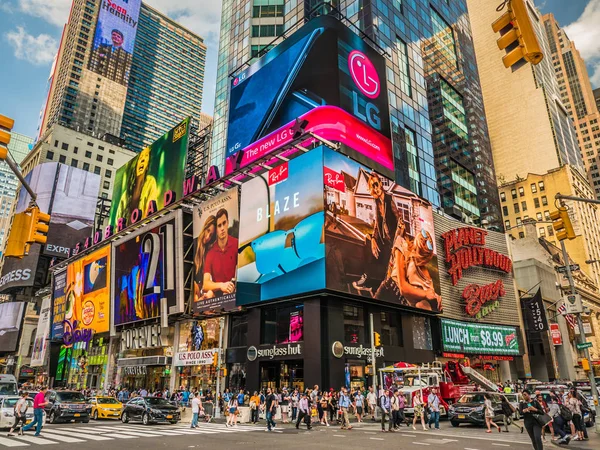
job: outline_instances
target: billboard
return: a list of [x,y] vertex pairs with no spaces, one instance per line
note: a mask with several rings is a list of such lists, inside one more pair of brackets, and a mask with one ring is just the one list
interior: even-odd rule
[[43,298],[39,316],[37,329],[32,352],[30,366],[35,367],[44,366],[46,353],[48,346],[48,340],[50,331],[51,307],[51,296],[47,296]]
[[[390,137],[389,108],[387,97],[385,58],[362,39],[332,17],[322,16],[312,20],[245,70],[234,77],[231,83],[229,119],[226,156],[229,157],[241,151],[253,153],[251,144],[292,122],[302,116],[300,123],[310,127],[323,118],[304,117],[311,111],[325,107],[335,107],[349,115],[368,130],[359,136],[365,147],[372,147],[370,152],[360,151],[361,148],[343,146],[342,151],[372,167],[374,154],[384,153],[383,158],[375,163],[380,171],[391,176],[393,169],[393,158]],[[335,121],[329,120],[324,127],[337,126]],[[371,144],[381,142],[385,144],[376,148]],[[350,122],[345,117],[342,122]]]
[[317,148],[244,183],[241,190],[237,297],[236,304],[241,305],[317,290],[325,288],[325,243],[323,233],[324,216],[323,203],[323,148]]
[[183,312],[183,259],[181,211],[175,211],[170,214],[145,226],[133,233],[113,242],[112,251],[112,324],[115,326],[161,317],[161,299],[165,298],[167,302],[167,310],[164,314],[173,314]]
[[193,222],[194,244],[194,295],[193,312],[198,313],[210,310],[228,310],[235,309],[236,276],[238,255],[239,215],[238,187],[218,195],[195,208]]
[[515,327],[488,324],[464,322],[453,320],[441,319],[442,335],[442,345],[443,351],[469,354],[490,355],[520,355],[517,331]]
[[52,340],[62,340],[64,332],[64,324],[66,309],[66,286],[67,274],[66,270],[61,272],[55,272],[53,276],[52,305],[52,314],[50,336]]
[[432,205],[415,194],[365,166],[336,152],[324,149],[323,180],[326,201],[325,232],[327,251],[327,288],[399,305],[434,312],[441,312],[442,308]]
[[127,86],[130,72],[141,5],[141,0],[101,0],[101,7],[98,15],[89,65],[90,70],[122,85]]
[[0,304],[0,352],[12,352],[16,350],[22,321],[25,304],[24,302],[6,302]]
[[148,147],[144,148],[140,153],[117,171],[113,192],[110,214],[110,224],[114,226],[123,218],[128,226],[174,202],[182,196],[189,134],[189,117],[165,134]]

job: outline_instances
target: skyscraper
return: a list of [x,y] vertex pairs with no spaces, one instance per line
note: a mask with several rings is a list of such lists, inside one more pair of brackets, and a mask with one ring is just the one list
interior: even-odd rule
[[598,110],[600,110],[600,88],[598,88],[593,91],[593,92],[595,100]]
[[228,93],[232,73],[238,72],[248,63],[282,41],[278,36],[291,34],[311,16],[324,13],[336,14],[357,33],[365,32],[365,39],[377,46],[386,55],[388,92],[395,157],[401,160],[403,167],[396,167],[396,180],[454,215],[468,221],[501,227],[500,212],[487,129],[484,116],[474,51],[470,34],[465,0],[450,4],[443,0],[435,0],[427,4],[412,1],[384,0],[361,7],[359,1],[331,2],[332,7],[315,1],[301,2],[294,0],[246,0],[239,2],[224,0],[222,14],[214,121],[214,137],[211,158],[211,164],[223,166],[227,133]]
[[[149,144],[184,117],[200,115],[206,48],[201,38],[139,0],[74,0],[69,17],[64,29],[55,66],[52,74],[48,98],[42,117],[41,137],[56,123],[99,136],[107,134],[126,139],[128,148],[138,151],[144,146]],[[115,13],[115,6],[124,12]]]
[[542,174],[563,165],[568,164],[585,174],[575,131],[567,110],[563,104],[552,61],[550,48],[540,15],[531,1],[527,0],[529,14],[545,58],[538,65],[533,66],[523,61],[508,69],[501,63],[506,51],[499,51],[496,41],[501,36],[493,32],[491,24],[503,14],[490,4],[482,5],[478,0],[467,0],[476,55],[493,154],[495,170],[500,184],[524,177],[529,173]]
[[600,172],[598,168],[598,158],[600,151],[600,116],[587,71],[585,63],[575,45],[560,26],[552,14],[545,14],[543,18],[544,27],[551,52],[552,60],[558,83],[562,101],[576,127],[577,136],[588,178],[597,198],[600,198]]

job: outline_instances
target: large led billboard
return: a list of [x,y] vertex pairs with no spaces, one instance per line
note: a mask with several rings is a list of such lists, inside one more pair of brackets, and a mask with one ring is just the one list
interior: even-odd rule
[[92,48],[92,52],[89,64],[89,69],[96,73],[127,87],[129,77],[137,30],[141,5],[141,0],[101,0],[100,10],[98,15]]
[[[364,147],[344,146],[343,151],[371,166],[376,163],[378,170],[391,176],[393,169],[393,158],[390,137],[389,111],[384,57],[353,32],[332,17],[322,16],[311,21],[248,68],[234,77],[231,83],[229,119],[227,143],[227,158],[241,151],[252,153],[252,144],[313,110],[328,106],[340,108],[377,136],[373,138],[363,133],[357,138],[362,140]],[[336,127],[337,117],[305,117],[299,122],[310,128],[319,125],[319,120],[326,120],[324,125]],[[379,153],[384,153],[376,160],[373,156]]]
[[317,148],[250,180],[242,185],[241,193],[237,299],[237,304],[241,305],[325,288],[325,244],[323,232],[324,217],[323,204],[323,149]]
[[189,117],[162,136],[148,147],[144,148],[140,153],[117,171],[113,192],[110,214],[110,224],[114,226],[120,220],[124,220],[127,225],[138,221],[174,202],[182,196],[189,134]]
[[60,340],[63,338],[64,330],[64,323],[66,312],[66,290],[67,272],[66,270],[59,272],[55,272],[52,277],[53,281],[52,292],[52,308],[51,319],[50,336],[52,340]]
[[325,233],[327,248],[327,288],[403,306],[441,313],[442,308],[432,207],[430,203],[385,177],[359,163],[327,148],[324,152],[323,182],[325,189],[326,212]]
[[25,304],[24,302],[6,302],[4,303],[0,303],[0,352],[11,352],[16,350]]
[[113,242],[112,249],[112,322],[114,326],[161,317],[161,299],[166,298],[167,310],[163,314],[174,314],[183,312],[183,257],[181,211],[177,210],[144,226],[135,232]]
[[238,187],[220,194],[196,207],[194,211],[193,227],[194,231],[194,297],[193,310],[195,314],[209,310],[230,310],[235,308],[236,277],[238,254],[239,212],[239,202]]

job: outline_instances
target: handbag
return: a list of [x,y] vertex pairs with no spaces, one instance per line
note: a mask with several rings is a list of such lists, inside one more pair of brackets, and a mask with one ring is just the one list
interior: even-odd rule
[[533,414],[533,416],[536,421],[542,428],[549,424],[549,423],[553,422],[553,419],[547,414]]

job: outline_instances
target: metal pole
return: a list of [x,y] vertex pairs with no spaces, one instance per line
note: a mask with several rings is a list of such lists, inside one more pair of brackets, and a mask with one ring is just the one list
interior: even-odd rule
[[375,349],[374,334],[374,330],[373,313],[370,313],[369,318],[370,325],[371,345],[371,353],[372,367],[373,375],[372,380],[373,390],[378,397],[378,394],[376,384],[376,378],[377,380],[376,371],[376,364]]
[[[600,433],[600,408],[598,402],[598,392],[593,371],[592,369],[588,373],[594,404],[589,406],[594,406],[596,411],[596,433]],[[566,269],[568,279],[571,291],[571,294],[576,295],[576,290],[570,268],[570,263],[564,240],[561,240],[561,247]],[[584,330],[581,315],[579,312],[577,316],[579,330],[580,342],[581,344],[585,344],[587,341]],[[588,347],[583,349],[585,358],[590,362],[590,356]]]
[[22,175],[18,167],[8,154],[5,160],[15,175],[31,196],[31,201],[35,203],[37,196],[35,192],[30,187],[25,179]]
[[220,418],[220,405],[219,401],[220,387],[220,370],[222,362],[223,332],[224,334],[224,317],[219,318],[219,339],[218,358],[218,362],[216,370],[216,392],[215,399],[214,418]]

